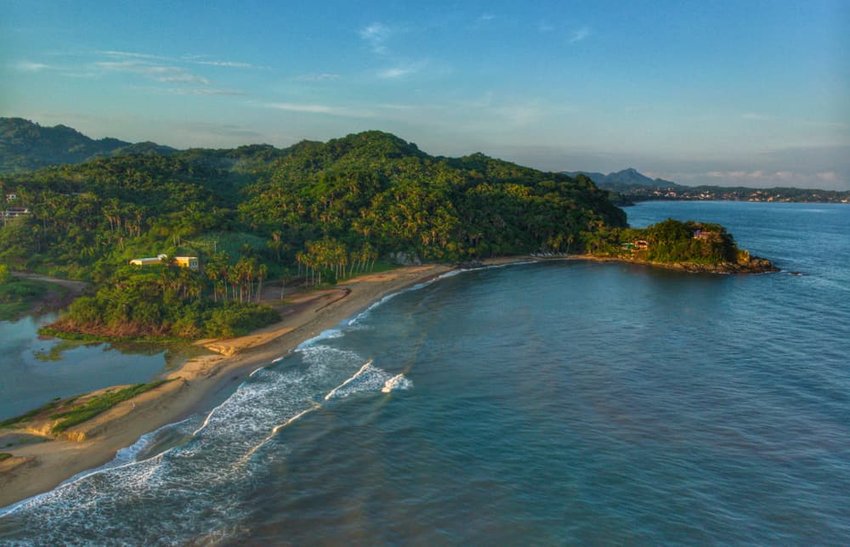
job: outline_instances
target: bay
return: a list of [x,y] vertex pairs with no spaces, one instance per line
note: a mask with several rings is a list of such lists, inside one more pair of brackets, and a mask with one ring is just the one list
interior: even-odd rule
[[399,294],[307,344],[282,360],[256,372],[216,409],[148,435],[105,469],[20,505],[0,518],[0,539],[47,543],[272,543],[334,545],[342,543],[468,544],[673,543],[843,544],[850,533],[850,365],[850,237],[850,208],[842,205],[650,202],[627,209],[631,223],[639,226],[669,217],[719,222],[730,228],[741,246],[776,261],[782,273],[744,276],[695,275],[632,265],[565,261],[478,270],[453,275]]

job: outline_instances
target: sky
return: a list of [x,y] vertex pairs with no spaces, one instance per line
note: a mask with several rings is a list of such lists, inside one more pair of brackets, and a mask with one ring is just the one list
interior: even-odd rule
[[155,142],[176,147],[228,147],[259,142],[286,147],[303,139],[326,140],[369,129],[387,130],[435,155],[459,156],[478,152],[546,170],[614,171],[628,167],[685,184],[812,187],[850,190],[850,0],[612,1],[429,1],[215,2],[0,0],[0,116],[19,116],[45,125],[66,124],[92,137]]

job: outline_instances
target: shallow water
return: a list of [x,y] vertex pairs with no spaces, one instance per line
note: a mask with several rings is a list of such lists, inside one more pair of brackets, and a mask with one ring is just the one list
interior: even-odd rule
[[850,298],[850,207],[743,203],[646,203],[626,210],[635,226],[673,216],[726,223],[744,248],[777,261],[784,273],[753,276],[694,275],[619,264],[565,262],[487,269],[455,275],[398,295],[309,342],[274,365],[257,371],[214,411],[148,435],[108,468],[27,502],[0,519],[0,541],[123,543],[242,542],[306,544],[375,543],[449,544],[686,543],[843,544],[850,535],[850,395]]
[[37,332],[42,325],[55,320],[54,314],[40,317],[27,316],[16,321],[0,321],[0,420],[19,415],[44,404],[57,397],[67,397],[114,385],[146,382],[163,371],[166,366],[166,351],[161,347],[150,345],[127,346],[124,352],[109,344],[85,344],[54,339],[40,339]]

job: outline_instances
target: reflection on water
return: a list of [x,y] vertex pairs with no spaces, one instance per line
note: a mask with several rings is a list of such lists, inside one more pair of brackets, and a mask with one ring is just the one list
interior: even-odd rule
[[166,349],[157,344],[125,343],[112,344],[70,341],[38,337],[39,327],[55,320],[55,314],[36,317],[28,316],[16,321],[0,321],[0,419],[16,416],[39,406],[55,398],[75,395],[113,385],[146,382],[163,371],[175,368],[187,358],[205,352],[203,348],[191,346],[176,346]]

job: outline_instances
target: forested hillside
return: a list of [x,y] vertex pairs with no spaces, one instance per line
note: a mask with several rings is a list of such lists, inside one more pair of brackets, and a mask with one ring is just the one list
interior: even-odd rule
[[129,153],[140,152],[153,148],[161,153],[169,147],[160,147],[151,143],[143,143],[136,145],[113,138],[94,140],[71,128],[63,125],[45,127],[21,118],[0,118],[0,173],[11,173],[27,171],[51,165],[78,163],[99,156],[109,155],[123,150]]
[[624,226],[625,217],[587,178],[540,172],[478,154],[457,159],[430,157],[412,144],[383,132],[366,132],[323,143],[304,142],[284,151],[265,146],[244,147],[234,150],[191,150],[170,155],[148,154],[104,158],[77,165],[66,165],[0,179],[4,195],[16,193],[16,205],[28,207],[32,214],[12,221],[0,233],[0,257],[16,267],[46,271],[83,279],[103,280],[133,256],[180,252],[210,256],[221,250],[255,257],[275,268],[294,266],[298,257],[313,268],[329,266],[325,257],[310,256],[308,244],[322,241],[340,245],[350,255],[367,248],[380,255],[401,251],[424,259],[453,260],[545,250],[563,251],[581,248],[584,233],[599,225]]
[[[568,252],[581,250],[599,228],[625,226],[625,217],[587,177],[542,172],[477,154],[461,158],[433,157],[393,135],[372,130],[323,143],[305,141],[283,151],[267,145],[246,146],[231,150],[192,150],[162,154],[152,150],[0,177],[0,188],[9,208],[28,211],[5,220],[0,232],[0,261],[13,267],[92,281],[99,292],[76,303],[60,324],[68,330],[107,335],[197,336],[240,332],[244,325],[271,318],[265,311],[251,308],[263,281],[301,274],[311,282],[330,281],[364,270],[378,258],[403,255],[412,260],[461,261],[483,257],[544,251]],[[179,268],[169,259],[157,268],[129,266],[130,259],[162,254],[199,256],[201,267],[198,273]],[[245,309],[256,316],[243,322]]]

